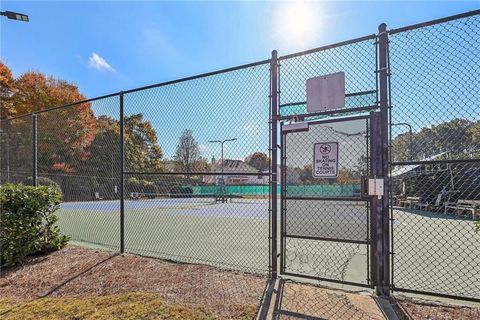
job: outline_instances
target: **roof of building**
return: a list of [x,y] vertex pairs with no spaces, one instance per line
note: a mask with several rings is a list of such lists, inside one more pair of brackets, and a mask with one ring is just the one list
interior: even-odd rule
[[[224,162],[224,172],[247,172],[254,173],[258,172],[258,170],[241,160],[235,160],[225,159]],[[222,167],[222,163],[220,159],[214,163],[211,167],[212,172],[220,172]]]
[[[421,164],[413,164],[411,165],[405,165],[397,166],[392,170],[391,175],[393,177],[399,176],[413,171],[423,165]],[[420,160],[423,161],[428,161],[435,160],[440,157],[444,155],[449,152],[444,152],[437,154],[427,158]]]

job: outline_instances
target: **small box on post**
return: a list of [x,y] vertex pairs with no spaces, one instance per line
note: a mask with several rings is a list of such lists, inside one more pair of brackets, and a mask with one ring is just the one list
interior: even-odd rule
[[375,196],[379,199],[381,199],[384,194],[384,179],[380,178],[370,178],[368,181],[368,194],[371,196]]
[[384,190],[385,180],[384,178],[380,178],[367,176],[362,176],[361,179],[361,198],[364,199],[371,199],[372,197],[376,197],[377,199],[381,199],[384,195]]

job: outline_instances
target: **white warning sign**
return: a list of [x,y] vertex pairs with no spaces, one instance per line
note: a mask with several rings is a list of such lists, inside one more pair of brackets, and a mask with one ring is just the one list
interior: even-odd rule
[[338,175],[338,142],[325,142],[323,143],[318,143],[314,144],[314,153],[313,176],[315,178],[336,178]]

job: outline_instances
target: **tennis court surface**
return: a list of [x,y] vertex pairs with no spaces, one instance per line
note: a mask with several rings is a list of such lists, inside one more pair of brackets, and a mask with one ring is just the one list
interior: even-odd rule
[[[234,269],[265,274],[268,270],[269,237],[268,200],[256,199],[237,199],[224,203],[217,203],[211,198],[168,198],[125,201],[125,248],[129,252],[182,262],[195,263],[202,263]],[[115,249],[120,246],[120,201],[99,201],[97,202],[74,202],[62,204],[59,213],[61,230],[71,235],[73,241]]]
[[[125,245],[127,252],[187,263],[201,263],[223,268],[263,274],[268,272],[269,258],[269,202],[263,199],[235,199],[227,203],[217,203],[206,198],[125,200]],[[476,246],[480,243],[480,235],[475,232],[471,220],[397,207],[394,211],[395,220],[393,224],[396,263],[393,267],[398,285],[420,289],[435,287],[439,292],[446,291],[458,294],[476,296],[479,290],[470,279],[475,279],[475,265],[480,265],[480,258],[474,254]],[[366,245],[299,239],[289,239],[287,268],[322,277],[366,283],[368,250]],[[59,211],[61,232],[71,235],[74,242],[86,246],[95,246],[112,249],[118,248],[120,241],[120,201],[64,202]],[[307,233],[315,229],[304,228],[306,224],[327,230],[332,235],[344,234],[350,230],[364,230],[365,222],[361,218],[364,212],[361,206],[355,206],[357,212],[346,213],[345,206],[330,204],[321,211],[303,210],[298,212],[308,212],[308,219],[291,226]],[[459,272],[451,266],[459,265],[459,260],[471,266]],[[467,230],[471,230],[469,237],[461,237],[462,241],[454,235],[462,235]],[[441,254],[446,250],[452,253],[447,256]],[[316,262],[307,264],[307,260]]]

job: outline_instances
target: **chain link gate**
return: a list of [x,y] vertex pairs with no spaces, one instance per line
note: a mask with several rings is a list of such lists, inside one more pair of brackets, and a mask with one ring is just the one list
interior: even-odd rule
[[[478,244],[480,233],[475,231],[475,221],[479,219],[480,199],[478,137],[478,80],[478,50],[480,46],[480,10],[387,31],[385,24],[380,25],[378,34],[285,56],[279,58],[280,121],[284,123],[308,123],[309,132],[283,132],[281,142],[281,193],[280,274],[365,286],[376,286],[377,293],[388,295],[390,290],[480,302],[479,281],[476,270],[480,261]],[[378,214],[363,215],[363,224],[351,225],[353,210],[347,206],[338,206],[343,201],[358,202],[359,174],[340,164],[338,176],[322,183],[312,177],[312,156],[314,143],[337,142],[339,138],[325,132],[342,132],[340,123],[350,123],[349,130],[355,126],[352,117],[364,116],[368,111],[379,111],[378,151],[370,153],[378,157],[373,174],[385,177],[385,196],[379,202],[374,197],[369,204]],[[343,70],[346,76],[345,109],[310,113],[306,111],[306,81],[310,78],[335,73]],[[345,249],[348,245],[365,246],[364,252]],[[355,155],[355,149],[347,146],[347,158]],[[348,136],[356,133],[343,131],[339,136]],[[366,234],[370,236],[362,239],[358,236]]]
[[[282,187],[281,218],[281,274],[369,287],[373,287],[371,261],[376,261],[370,257],[376,251],[372,249],[372,224],[377,213],[376,207],[372,205],[370,197],[366,196],[361,184],[367,176],[372,176],[378,163],[376,158],[371,156],[378,148],[379,139],[374,137],[378,130],[377,125],[378,112],[370,115],[308,122],[308,131],[292,132],[282,129],[282,172],[281,183]],[[334,153],[335,163],[333,171],[322,171],[317,168],[317,163],[324,163],[328,165],[329,154]],[[315,184],[298,185],[299,180],[306,176],[311,176]],[[314,178],[316,173],[324,174],[336,176],[332,178]],[[339,184],[332,184],[335,179]]]
[[[382,154],[386,154],[387,141],[385,136],[387,103],[386,69],[378,67],[386,63],[386,50],[385,41],[379,41],[383,36],[373,35],[279,58],[280,90],[279,116],[281,132],[281,165],[280,268],[280,273],[284,275],[365,287],[385,287],[383,272],[388,269],[388,242],[383,231],[388,222],[384,205],[388,197],[372,197],[367,195],[365,184],[373,177],[385,178],[385,160]],[[314,112],[307,112],[306,83],[309,78],[332,74],[337,72],[345,72],[345,108]],[[332,177],[315,177],[315,153],[323,146],[337,150],[337,167]]]

